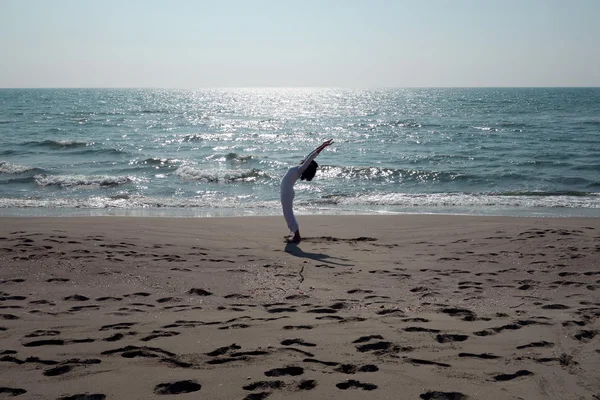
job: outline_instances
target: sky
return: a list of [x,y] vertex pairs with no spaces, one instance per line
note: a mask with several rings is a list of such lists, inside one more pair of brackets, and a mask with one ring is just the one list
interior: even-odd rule
[[0,0],[0,87],[146,87],[169,88],[248,87],[502,87],[600,86],[600,0],[219,0]]

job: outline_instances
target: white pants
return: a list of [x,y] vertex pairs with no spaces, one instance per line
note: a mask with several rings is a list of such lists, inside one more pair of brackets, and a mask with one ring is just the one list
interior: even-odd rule
[[281,199],[282,208],[284,217],[286,221],[288,227],[293,234],[299,230],[298,223],[294,215],[293,208],[294,193],[288,194],[282,194]]

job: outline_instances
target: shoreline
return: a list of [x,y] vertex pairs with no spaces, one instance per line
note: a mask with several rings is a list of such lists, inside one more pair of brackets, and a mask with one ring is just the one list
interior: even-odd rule
[[179,394],[185,398],[200,396],[213,399],[292,398],[342,399],[393,398],[400,390],[406,398],[453,399],[516,398],[539,399],[591,398],[600,392],[598,357],[600,353],[600,219],[429,215],[370,215],[338,216],[302,215],[298,217],[303,240],[299,245],[285,244],[286,225],[282,216],[189,218],[109,217],[0,217],[0,387],[29,399],[61,399],[84,394],[100,399],[145,399],[160,394]]
[[[59,218],[84,217],[114,217],[149,218],[155,217],[166,218],[226,218],[249,217],[271,217],[278,216],[283,217],[280,209],[264,209],[260,210],[181,208],[87,208],[8,208],[0,208],[0,218],[9,217],[55,217]],[[387,209],[320,209],[300,207],[296,207],[294,211],[297,216],[376,216],[384,215],[391,216],[455,216],[529,218],[600,218],[600,208],[509,208],[505,209],[491,208],[482,208],[478,209],[468,208],[429,209],[424,207],[420,208],[391,210]]]

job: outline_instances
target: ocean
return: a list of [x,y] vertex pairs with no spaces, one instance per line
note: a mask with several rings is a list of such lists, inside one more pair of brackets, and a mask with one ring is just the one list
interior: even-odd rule
[[321,165],[313,182],[297,182],[295,208],[297,214],[394,214],[398,213],[530,216],[600,216],[600,88],[470,88],[416,89],[253,88],[185,90],[149,89],[0,89],[0,215],[70,216],[79,215],[184,216],[190,217],[280,215],[279,184],[286,171],[327,138],[336,142],[315,160]]

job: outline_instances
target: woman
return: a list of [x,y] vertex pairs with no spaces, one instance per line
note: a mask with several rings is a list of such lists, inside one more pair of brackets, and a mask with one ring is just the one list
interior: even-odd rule
[[283,212],[287,225],[294,236],[288,238],[288,242],[297,243],[301,240],[298,224],[293,212],[293,201],[295,196],[294,185],[298,179],[311,181],[315,175],[318,165],[314,160],[324,148],[333,144],[333,140],[331,139],[326,141],[310,153],[305,160],[295,167],[289,168],[286,174],[281,181],[281,195],[280,195]]

